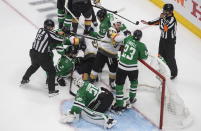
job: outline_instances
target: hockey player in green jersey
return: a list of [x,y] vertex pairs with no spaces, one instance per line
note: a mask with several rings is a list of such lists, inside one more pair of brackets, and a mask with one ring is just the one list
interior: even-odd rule
[[[100,22],[99,29],[99,31],[98,32],[94,32],[90,30],[89,33],[91,36],[102,39],[105,37],[107,32],[112,25],[113,25],[114,21],[116,21],[117,17],[116,19],[113,14],[109,13],[106,13],[108,12],[104,9],[102,9],[97,12],[97,17]],[[121,24],[120,30],[122,31],[126,31],[126,26],[123,24]]]
[[[118,46],[114,46],[113,43],[113,41],[106,35],[108,31],[113,28],[115,31],[116,32],[124,34],[127,30],[125,25],[119,20],[109,13],[107,13],[105,9],[102,9],[97,12],[97,16],[100,22],[99,32],[91,32],[90,34],[95,37],[100,38],[105,41],[109,41],[112,43],[99,42],[98,45],[98,50],[95,61],[95,64],[90,75],[90,81],[93,82],[97,79],[98,73],[101,72],[105,64],[107,63],[109,70],[109,84],[111,88],[115,88],[114,84],[116,76],[117,63],[117,57],[118,51],[120,47],[118,44]],[[112,29],[111,31],[113,31]]]
[[[131,35],[123,39],[124,49],[119,59],[119,61],[116,76],[116,102],[112,109],[116,111],[120,111],[125,108],[124,99],[123,87],[125,83],[125,82],[127,75],[130,81],[129,101],[130,104],[133,104],[136,100],[136,93],[138,82],[138,59],[146,59],[148,56],[148,51],[144,43],[140,42],[141,36],[142,38],[142,34],[141,30],[135,30],[132,37],[132,35]],[[122,37],[118,38],[118,36],[113,40],[117,41],[121,41]]]
[[70,37],[66,37],[64,43],[62,44],[67,45],[67,48],[65,49],[65,53],[63,53],[59,59],[57,64],[56,67],[57,82],[58,82],[60,86],[65,86],[66,84],[64,78],[69,74],[75,69],[76,65],[78,65],[81,59],[81,57],[76,57],[78,53],[78,50],[84,50],[86,49],[86,45],[84,39],[82,38],[80,38],[72,36]]
[[104,113],[111,107],[114,98],[112,93],[106,89],[102,87],[101,88],[97,87],[90,83],[82,80],[83,79],[76,79],[76,78],[73,80],[74,84],[75,85],[79,87],[79,89],[75,97],[74,103],[70,110],[71,111],[66,112],[61,119],[61,122],[64,123],[71,123],[79,119],[80,116],[87,121],[91,123],[103,126],[106,128],[110,128],[116,124],[116,120],[115,120]]
[[78,51],[73,47],[75,46],[69,46],[66,51],[65,55],[63,55],[59,58],[58,63],[56,66],[56,68],[57,82],[58,82],[60,86],[66,86],[66,84],[64,78],[66,78],[68,74],[69,74],[74,70],[77,58],[76,60],[76,58]]
[[57,0],[57,12],[59,27],[59,29],[62,29],[63,26],[67,27],[69,32],[70,32],[71,22],[72,24],[72,18],[71,14],[67,11],[66,12],[65,6],[65,2],[67,2],[67,6],[70,11],[72,11],[72,3],[71,1],[73,0]]

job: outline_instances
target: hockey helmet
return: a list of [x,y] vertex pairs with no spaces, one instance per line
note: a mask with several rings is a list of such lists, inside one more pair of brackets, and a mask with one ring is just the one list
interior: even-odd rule
[[73,78],[73,81],[74,85],[80,88],[84,85],[84,80],[83,82],[82,78]]
[[116,34],[117,32],[117,31],[114,27],[110,27],[107,32],[107,37],[110,38],[111,38],[112,33],[113,34]]
[[50,19],[46,19],[44,22],[44,27],[45,29],[49,29],[51,27],[55,27],[55,25],[54,21]]
[[173,4],[169,3],[168,3],[164,5],[163,8],[163,13],[166,12],[171,12],[175,9],[174,8]]
[[140,30],[135,30],[133,34],[134,39],[138,41],[140,41],[140,40],[142,36],[142,31]]
[[119,19],[115,18],[113,18],[115,19],[111,21],[111,24],[114,25],[118,24],[121,25],[122,23]]
[[78,52],[78,51],[77,47],[73,46],[72,44],[71,46],[67,47],[66,52],[65,54],[69,57],[71,58],[75,58],[77,56]]
[[96,14],[98,19],[101,21],[106,17],[107,13],[108,12],[104,9],[100,9],[102,10],[98,10],[97,14]]
[[111,22],[112,26],[119,31],[120,31],[120,27],[122,26],[122,22],[118,19],[116,18],[112,21]]

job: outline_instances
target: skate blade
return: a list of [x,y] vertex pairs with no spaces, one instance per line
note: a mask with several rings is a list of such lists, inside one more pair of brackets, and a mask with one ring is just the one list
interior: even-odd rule
[[48,95],[49,97],[53,97],[59,95],[59,93],[53,93]]
[[20,84],[19,87],[28,87],[28,83],[26,84]]

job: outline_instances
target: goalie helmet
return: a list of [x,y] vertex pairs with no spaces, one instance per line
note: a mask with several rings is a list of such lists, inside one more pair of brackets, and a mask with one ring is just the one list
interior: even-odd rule
[[164,5],[163,8],[163,12],[170,12],[174,10],[174,6],[172,4],[168,3]]
[[102,10],[98,10],[97,14],[96,14],[98,19],[101,21],[106,17],[107,13],[108,12],[104,9],[100,9]]
[[54,21],[50,19],[46,19],[44,22],[44,27],[45,29],[49,29],[49,27],[55,27],[55,25]]
[[138,41],[140,41],[140,40],[142,36],[142,31],[140,30],[135,30],[133,34],[134,39]]
[[75,85],[79,87],[80,88],[84,85],[84,81],[80,78],[75,78],[73,79],[74,85]]

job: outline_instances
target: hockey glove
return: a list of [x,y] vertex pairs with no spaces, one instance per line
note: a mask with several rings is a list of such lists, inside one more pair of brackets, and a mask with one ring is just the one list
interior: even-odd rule
[[74,46],[69,46],[69,47],[65,49],[65,55],[76,54],[78,53],[78,51],[76,47]]
[[69,111],[65,114],[64,114],[60,120],[60,122],[64,124],[69,123],[71,123],[75,121],[79,120],[79,114],[73,113],[73,114]]
[[57,80],[58,84],[61,86],[66,86],[66,82],[65,81],[62,77],[58,77]]
[[82,38],[79,38],[79,50],[85,51],[86,47],[86,42],[84,37],[80,37]]
[[68,37],[70,34],[70,27],[63,26],[62,29],[62,30]]
[[84,30],[84,35],[88,35],[92,33],[90,32],[94,32],[94,29],[91,27],[87,28]]
[[82,57],[76,57],[75,60],[75,70],[77,70],[79,74],[79,70],[79,69],[81,65],[84,61],[84,58]]
[[131,32],[128,30],[127,30],[123,32],[125,36],[131,35]]

